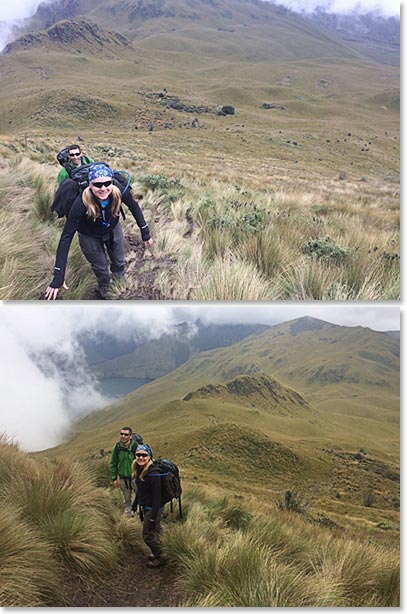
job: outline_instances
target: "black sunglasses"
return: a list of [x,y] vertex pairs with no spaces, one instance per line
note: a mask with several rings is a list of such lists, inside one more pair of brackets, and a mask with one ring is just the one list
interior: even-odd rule
[[148,454],[140,453],[136,453],[135,456],[138,457],[146,457],[150,456]]
[[80,156],[82,152],[80,150],[79,152],[71,153],[69,153],[69,157],[75,157]]
[[124,436],[129,437],[130,435],[130,433],[128,433],[120,432],[120,436]]
[[113,184],[111,180],[110,181],[100,182],[94,182],[93,181],[92,186],[96,188],[108,187]]

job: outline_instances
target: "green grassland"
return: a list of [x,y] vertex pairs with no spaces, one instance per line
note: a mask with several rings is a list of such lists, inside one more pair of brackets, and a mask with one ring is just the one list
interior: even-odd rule
[[[117,581],[129,578],[119,592],[121,605],[281,607],[396,607],[399,603],[400,466],[399,455],[399,338],[359,327],[347,328],[305,317],[248,336],[228,347],[195,353],[180,367],[76,423],[61,446],[27,455],[2,436],[0,443],[0,558],[1,564],[0,603],[5,606],[106,606],[115,603]],[[166,516],[163,540],[166,564],[155,583],[139,572],[146,555],[137,518],[123,517],[121,497],[112,489],[108,468],[110,451],[121,427],[131,424],[153,448],[155,456],[165,456],[177,462],[182,476],[184,518],[179,520],[177,508]],[[345,355],[357,358],[357,365],[349,374],[341,371]],[[140,366],[129,351],[128,362],[137,373]],[[166,594],[158,589],[163,581]]]
[[[184,517],[182,522],[173,514],[167,514],[163,539],[166,565],[163,570],[154,570],[154,579],[144,567],[146,553],[137,519],[123,516],[120,497],[107,486],[106,466],[97,468],[92,460],[79,460],[32,458],[3,438],[0,443],[1,466],[0,477],[0,557],[2,572],[0,579],[0,604],[5,607],[56,607],[125,606],[267,606],[355,606],[397,606],[399,602],[400,574],[397,547],[354,536],[323,514],[313,515],[296,493],[289,491],[282,500],[272,502],[269,489],[253,493],[253,488],[243,490],[244,496],[225,492],[225,478],[219,487],[213,479],[210,487],[184,480]],[[233,426],[227,434],[222,428],[207,433],[213,440],[215,449],[225,450],[234,459],[235,445],[245,438],[245,465],[248,477],[268,479],[271,453],[287,471],[295,463],[301,468],[302,460],[282,446]],[[372,513],[364,522],[392,529],[389,520],[379,520],[378,509],[369,508]],[[346,511],[350,524],[359,512],[348,502]],[[235,466],[231,479],[241,476]],[[253,472],[251,464],[255,460],[258,464]]]
[[[100,449],[110,450],[121,426],[131,424],[152,446],[156,454],[173,458],[181,467],[187,483],[211,484],[232,493],[240,492],[244,472],[244,490],[248,495],[272,502],[283,498],[286,491],[300,493],[313,515],[321,514],[356,535],[367,535],[381,543],[389,539],[395,544],[398,539],[397,525],[399,498],[399,448],[398,341],[390,336],[356,327],[347,329],[308,318],[302,318],[246,338],[230,347],[198,353],[174,371],[136,390],[106,409],[91,414],[75,426],[68,442],[46,452],[52,458],[74,453],[103,464],[106,460],[97,458]],[[358,360],[351,379],[339,378],[343,357],[351,352]],[[367,494],[374,500],[373,506],[364,504]],[[287,356],[287,361],[280,360],[283,347]],[[325,364],[328,368],[321,379],[321,367]]]
[[[30,199],[42,198],[40,217],[46,228],[27,216],[27,235],[45,234],[46,255],[33,255],[35,244],[24,245],[39,269],[33,286],[31,276],[16,284],[9,270],[4,275],[2,299],[37,299],[37,286],[46,286],[61,225],[51,226],[47,212],[57,171],[55,153],[69,142],[80,139],[86,154],[132,172],[135,191],[143,197],[142,205],[156,241],[152,255],[134,244],[131,224],[128,228],[128,287],[113,289],[112,298],[227,300],[358,300],[398,299],[399,293],[399,68],[367,58],[360,50],[293,14],[269,5],[247,2],[199,3],[194,7],[169,1],[162,6],[145,4],[146,15],[133,2],[119,7],[81,3],[73,20],[63,20],[42,31],[27,34],[10,45],[0,57],[0,147],[3,175],[15,174],[15,184],[1,185],[3,206],[10,202],[28,166],[33,179],[20,206],[26,211]],[[81,288],[77,286],[76,265],[70,269],[71,291],[64,299],[92,299],[91,280],[81,271]],[[16,226],[21,212],[13,205],[6,213]],[[45,195],[37,182],[52,183]],[[218,114],[223,107],[233,108],[233,114]]]

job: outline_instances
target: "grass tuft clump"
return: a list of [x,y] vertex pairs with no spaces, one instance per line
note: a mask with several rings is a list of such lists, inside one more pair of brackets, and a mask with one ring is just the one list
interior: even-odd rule
[[187,596],[180,605],[190,607],[374,607],[396,606],[399,602],[399,561],[396,550],[359,542],[328,529],[305,523],[303,516],[283,510],[265,508],[249,501],[238,505],[229,498],[199,494],[199,489],[195,488],[185,494],[186,517],[182,525],[169,526],[164,538],[167,558],[176,564],[179,571],[178,583],[181,592]]
[[108,491],[97,487],[91,471],[79,462],[70,460],[55,462],[45,459],[33,458],[22,452],[17,447],[3,439],[0,444],[0,564],[2,571],[0,575],[0,606],[44,607],[58,595],[61,575],[72,574],[84,580],[105,576],[115,570],[120,558],[120,548],[131,542],[136,547],[140,545],[140,537],[136,537],[136,529],[125,522],[115,507]]

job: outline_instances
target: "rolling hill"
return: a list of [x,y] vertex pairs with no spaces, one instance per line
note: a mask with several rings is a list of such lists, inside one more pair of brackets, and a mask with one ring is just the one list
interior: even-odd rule
[[[121,425],[130,423],[152,446],[155,454],[173,458],[181,466],[187,482],[211,483],[238,493],[240,487],[241,467],[245,467],[250,479],[249,494],[254,497],[277,497],[284,489],[297,490],[306,495],[313,505],[340,525],[360,527],[378,516],[393,522],[397,515],[399,476],[399,339],[361,327],[348,328],[306,317],[278,325],[245,338],[230,346],[197,353],[172,372],[140,388],[106,409],[93,413],[75,425],[69,441],[42,454],[57,456],[73,453],[89,458],[98,458],[100,449],[109,450]],[[373,491],[378,502],[374,513],[364,508],[362,493]],[[352,510],[352,519],[346,519],[347,511]]]
[[[87,155],[130,172],[157,247],[151,255],[135,241],[128,224],[127,255],[130,283],[113,291],[116,299],[247,300],[396,300],[399,296],[399,226],[400,74],[397,58],[397,23],[377,25],[373,18],[362,26],[377,37],[377,45],[367,36],[345,41],[341,28],[332,28],[267,2],[248,0],[134,0],[130,1],[66,0],[42,7],[23,33],[0,54],[0,150],[5,194],[9,200],[27,179],[33,192],[18,200],[28,226],[24,236],[34,238],[24,247],[37,274],[34,281],[20,265],[18,285],[6,264],[4,299],[39,298],[36,293],[51,268],[59,226],[47,224],[57,168],[56,153],[70,142],[79,142]],[[93,298],[92,279],[80,276],[83,286],[73,283],[67,301]],[[1,260],[21,263],[20,241],[15,241]],[[37,245],[36,235],[46,236],[47,259]],[[13,225],[19,229],[21,212],[12,207]],[[31,217],[24,214],[33,199],[36,205]],[[11,186],[7,177],[17,175]]]
[[[260,144],[263,155],[275,157],[276,122],[280,130],[288,129],[303,141],[295,153],[301,158],[320,141],[322,163],[331,148],[324,120],[333,117],[340,132],[358,135],[351,154],[358,157],[358,140],[369,138],[372,125],[381,126],[383,130],[394,131],[399,106],[398,69],[370,59],[361,47],[343,39],[334,31],[271,3],[252,0],[220,0],[204,2],[180,0],[110,2],[73,0],[44,5],[27,25],[25,33],[7,46],[0,58],[2,85],[0,130],[7,133],[24,130],[51,129],[58,132],[75,125],[75,131],[91,131],[94,121],[101,122],[107,130],[114,121],[116,139],[127,142],[131,135],[140,139],[144,131],[190,128],[194,117],[199,117],[199,129],[192,134],[205,148],[209,130],[213,145],[227,130],[232,150],[237,149],[243,135],[251,136],[244,148],[254,154]],[[376,147],[392,158],[393,152],[381,134],[376,134]],[[225,120],[218,112],[225,105],[234,106],[236,118]],[[12,103],[23,95],[30,104],[18,107]],[[263,139],[268,133],[273,139]]]

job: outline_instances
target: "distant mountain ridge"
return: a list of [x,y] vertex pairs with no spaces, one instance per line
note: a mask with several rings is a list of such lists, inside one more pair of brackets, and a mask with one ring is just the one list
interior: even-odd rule
[[[213,11],[221,25],[222,20],[229,20],[226,26],[233,28],[236,17],[246,13],[247,6],[253,10],[247,14],[248,19],[268,19],[272,13],[295,14],[295,12],[276,3],[253,0],[240,0],[231,7],[224,8],[220,0],[189,1],[185,6],[165,0],[143,0],[114,2],[107,0],[58,0],[50,5],[44,3],[39,5],[36,15],[28,21],[26,27],[33,27],[37,29],[48,28],[58,21],[87,15],[91,18],[97,18],[97,13],[106,13],[113,23],[125,15],[128,23],[135,23],[163,17],[168,18],[187,18],[193,20],[202,20],[202,8]],[[338,14],[318,8],[311,13],[298,13],[320,28],[333,32],[344,40],[373,48],[379,46],[386,48],[388,54],[400,48],[400,20],[396,17],[385,17],[373,11],[356,11]]]
[[99,377],[110,376],[155,379],[172,371],[188,360],[194,353],[231,345],[250,335],[263,332],[269,328],[267,325],[257,324],[219,324],[207,325],[199,321],[191,323],[185,322],[176,326],[173,334],[166,334],[157,339],[150,339],[148,333],[141,330],[137,331],[130,326],[115,334],[103,331],[81,335],[78,341],[83,348],[88,362],[94,373]]
[[132,48],[131,44],[123,35],[116,32],[104,30],[95,24],[85,19],[80,19],[76,20],[69,20],[59,21],[48,28],[37,33],[28,33],[18,38],[6,46],[3,53],[8,54],[18,50],[38,47],[43,48],[53,48],[57,50],[62,50],[66,49],[75,53],[89,52],[93,53],[96,45],[102,55],[115,53]]

